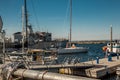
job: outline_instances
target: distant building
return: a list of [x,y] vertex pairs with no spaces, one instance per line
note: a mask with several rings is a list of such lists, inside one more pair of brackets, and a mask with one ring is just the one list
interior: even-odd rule
[[22,43],[22,32],[17,32],[13,34],[13,41],[14,43],[18,43],[18,44]]
[[28,34],[32,34],[33,32],[32,26],[30,25],[29,24],[27,28]]
[[59,44],[56,44],[60,47],[66,47],[66,44],[70,41],[68,39],[64,38],[57,38],[52,41],[57,42],[59,42]]
[[52,41],[52,34],[47,32],[36,32],[35,35],[36,39],[40,41],[48,42]]
[[[52,41],[52,34],[47,32],[37,32],[33,33],[31,29],[29,29],[30,33],[28,33],[29,37],[29,42],[30,44],[34,44],[36,42],[48,42]],[[22,43],[22,32],[18,32],[14,33],[12,38],[12,42],[15,43],[19,44]]]
[[[18,43],[22,43],[22,40],[24,34],[24,37],[26,37],[26,35],[25,31],[22,35],[22,32],[17,32],[13,34],[12,38],[12,42],[20,44]],[[32,26],[30,25],[28,25],[27,29],[27,33],[29,34],[27,34],[30,38],[33,33]]]

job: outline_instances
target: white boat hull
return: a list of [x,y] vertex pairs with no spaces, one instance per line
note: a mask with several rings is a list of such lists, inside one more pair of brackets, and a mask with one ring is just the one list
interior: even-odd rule
[[81,47],[78,47],[74,48],[66,48],[58,49],[58,53],[83,53],[88,52],[88,48]]
[[[119,53],[120,55],[120,48],[111,48],[114,50],[112,52],[114,53]],[[108,47],[108,52],[111,52],[111,51],[110,47],[109,49]]]
[[[112,52],[115,53],[119,53],[120,55],[120,43],[113,43],[112,48]],[[107,48],[108,52],[111,52],[111,45],[109,44],[107,44],[108,47]]]

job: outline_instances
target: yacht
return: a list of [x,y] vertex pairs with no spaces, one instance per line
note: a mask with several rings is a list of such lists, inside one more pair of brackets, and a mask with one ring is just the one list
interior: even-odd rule
[[79,53],[84,52],[82,53],[87,52],[88,52],[88,48],[84,47],[77,47],[73,44],[71,47],[71,42],[72,36],[71,38],[72,26],[72,0],[70,0],[70,39],[69,40],[70,46],[66,48],[62,48],[58,49],[58,54],[61,53]]
[[58,49],[58,52],[59,54],[62,53],[60,54],[65,53],[87,53],[89,48],[85,47],[77,47],[73,44],[71,47]]

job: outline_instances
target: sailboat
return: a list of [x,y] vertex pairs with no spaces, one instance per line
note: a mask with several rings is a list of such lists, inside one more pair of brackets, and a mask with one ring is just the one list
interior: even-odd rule
[[103,49],[104,51],[109,52],[115,54],[119,53],[120,55],[120,41],[113,41],[112,38],[112,27],[111,25],[111,30],[110,35],[111,33],[110,37],[111,36],[110,42],[106,44],[108,45],[106,46],[104,46]]
[[62,48],[58,49],[58,54],[65,53],[84,53],[88,52],[88,48],[86,47],[76,47],[73,43],[71,46],[71,39],[72,25],[72,0],[70,0],[70,41],[69,39],[70,46],[66,48]]

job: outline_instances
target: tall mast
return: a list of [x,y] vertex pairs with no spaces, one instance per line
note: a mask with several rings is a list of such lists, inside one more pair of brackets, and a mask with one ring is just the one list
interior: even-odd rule
[[112,41],[112,26],[111,24],[110,36],[110,42],[111,48],[110,46],[111,53],[113,50],[112,46],[113,48]]
[[26,0],[24,0],[24,9],[25,15],[24,13],[25,17],[25,22],[26,34],[26,39],[27,49],[28,47],[28,31],[27,33],[28,22],[27,9],[27,7]]
[[72,0],[70,0],[70,47],[71,45],[72,33]]
[[22,53],[24,53],[24,40],[25,36],[24,33],[25,35],[24,25],[25,27],[24,22],[24,6],[22,6],[22,29],[23,27],[22,32]]

